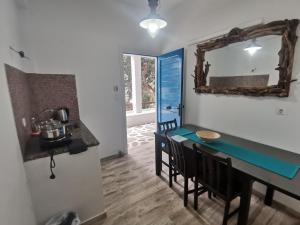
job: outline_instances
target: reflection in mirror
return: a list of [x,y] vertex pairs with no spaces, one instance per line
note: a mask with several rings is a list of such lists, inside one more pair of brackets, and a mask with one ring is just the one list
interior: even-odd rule
[[[278,66],[279,61],[278,54],[281,48],[282,37],[279,35],[269,35],[254,39],[246,40],[248,41],[234,43],[222,48],[212,50],[205,53],[205,60],[210,64],[208,76],[207,78],[208,86],[217,88],[232,87],[265,87],[278,84],[279,78],[279,71],[274,69]],[[254,47],[256,47],[256,51],[254,51]]]

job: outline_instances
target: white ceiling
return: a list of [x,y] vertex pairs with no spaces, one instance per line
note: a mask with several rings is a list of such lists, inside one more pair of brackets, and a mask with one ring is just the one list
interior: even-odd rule
[[15,2],[17,6],[17,7],[22,8],[26,8],[26,7],[28,3],[28,1],[26,0],[15,0]]
[[[112,0],[121,4],[122,4],[133,7],[140,8],[146,8],[148,11],[148,0]],[[160,11],[167,11],[179,4],[185,1],[183,0],[160,0],[159,12]]]

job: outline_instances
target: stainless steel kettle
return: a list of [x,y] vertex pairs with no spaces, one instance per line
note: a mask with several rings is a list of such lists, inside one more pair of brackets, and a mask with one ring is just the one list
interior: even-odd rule
[[57,109],[56,114],[56,119],[61,122],[64,123],[68,123],[69,121],[69,109],[67,108],[59,108],[61,109]]

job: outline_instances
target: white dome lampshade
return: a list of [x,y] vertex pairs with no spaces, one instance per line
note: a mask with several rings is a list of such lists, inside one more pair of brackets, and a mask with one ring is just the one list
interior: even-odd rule
[[158,0],[148,0],[149,6],[151,10],[150,14],[139,23],[140,27],[141,27],[148,30],[148,32],[152,38],[155,38],[159,30],[166,27],[167,26],[167,22],[156,13],[156,9],[158,6]]

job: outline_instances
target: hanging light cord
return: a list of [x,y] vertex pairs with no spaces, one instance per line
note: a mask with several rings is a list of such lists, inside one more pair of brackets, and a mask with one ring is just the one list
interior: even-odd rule
[[160,10],[161,6],[161,2],[162,1],[158,0],[158,4],[157,9]]
[[156,10],[158,7],[160,2],[158,1],[160,0],[148,0],[148,4],[152,13],[156,12]]

